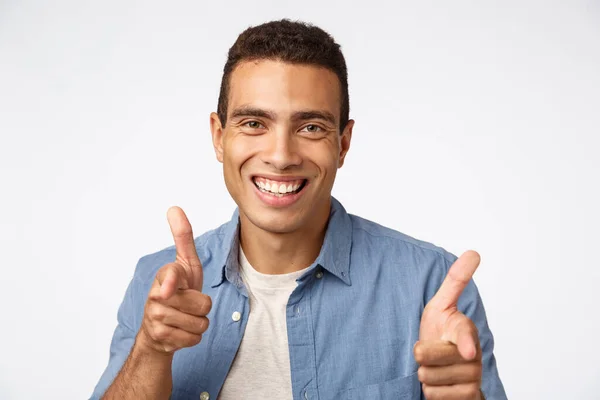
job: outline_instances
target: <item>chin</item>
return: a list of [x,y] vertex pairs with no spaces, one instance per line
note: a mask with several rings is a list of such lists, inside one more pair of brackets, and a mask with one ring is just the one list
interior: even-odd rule
[[272,211],[263,212],[261,212],[245,214],[247,218],[251,224],[264,231],[277,234],[291,233],[298,230],[302,225],[302,218],[298,215],[291,217],[285,213],[276,213],[280,215],[266,215],[273,213]]

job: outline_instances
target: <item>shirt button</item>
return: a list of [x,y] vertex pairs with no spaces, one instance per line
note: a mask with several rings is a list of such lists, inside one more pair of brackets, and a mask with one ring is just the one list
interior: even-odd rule
[[316,276],[317,279],[321,279],[323,277],[323,273],[322,271],[318,271],[315,276]]
[[[241,313],[237,311],[234,311],[232,315],[232,319],[234,322],[238,322],[241,318]],[[208,398],[208,397],[205,399],[201,399],[203,400],[207,400]],[[207,394],[208,396],[208,393]]]
[[210,398],[209,393],[207,392],[202,392],[200,395],[200,400],[209,400]]

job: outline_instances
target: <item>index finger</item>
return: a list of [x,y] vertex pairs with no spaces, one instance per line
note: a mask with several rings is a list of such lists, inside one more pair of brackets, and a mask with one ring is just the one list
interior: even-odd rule
[[169,209],[167,213],[167,217],[175,244],[177,255],[179,257],[190,266],[202,266],[196,251],[192,229],[188,219],[184,212],[180,207],[174,206]]
[[456,306],[461,294],[472,278],[480,262],[480,256],[476,251],[469,250],[461,255],[449,269],[447,275],[439,289],[430,302],[434,306],[439,309],[445,310]]
[[156,278],[160,286],[160,295],[163,300],[167,300],[179,289],[188,289],[187,280],[183,277],[185,273],[182,270],[180,265],[176,263],[172,263],[165,266],[158,271]]

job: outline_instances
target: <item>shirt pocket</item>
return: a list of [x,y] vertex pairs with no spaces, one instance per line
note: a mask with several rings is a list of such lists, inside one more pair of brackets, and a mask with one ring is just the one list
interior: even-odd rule
[[338,394],[335,398],[342,400],[363,400],[367,399],[390,400],[419,400],[421,395],[421,385],[418,379],[417,371],[408,376],[393,379],[378,383],[362,386],[358,386]]

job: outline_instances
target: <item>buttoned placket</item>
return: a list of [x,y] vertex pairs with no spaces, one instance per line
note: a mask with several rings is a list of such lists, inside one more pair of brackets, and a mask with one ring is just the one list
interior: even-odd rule
[[[233,284],[225,280],[220,286],[220,290],[224,290],[231,291],[231,293],[223,293],[219,298],[227,304],[220,305],[225,308],[221,311],[220,315],[229,316],[226,321],[220,324],[215,322],[211,326],[218,330],[214,332],[215,338],[213,345],[216,351],[218,349],[220,357],[209,359],[203,369],[200,379],[200,400],[216,400],[219,392],[226,378],[241,343],[248,319],[249,315],[249,299],[245,288],[238,288]],[[209,376],[213,378],[209,381]]]
[[290,296],[287,306],[286,315],[288,338],[288,343],[290,351],[290,364],[293,398],[295,400],[318,399],[318,393],[316,387],[316,368],[313,320],[311,304],[311,292],[322,283],[323,273],[319,265],[308,274],[299,280],[299,284]]

